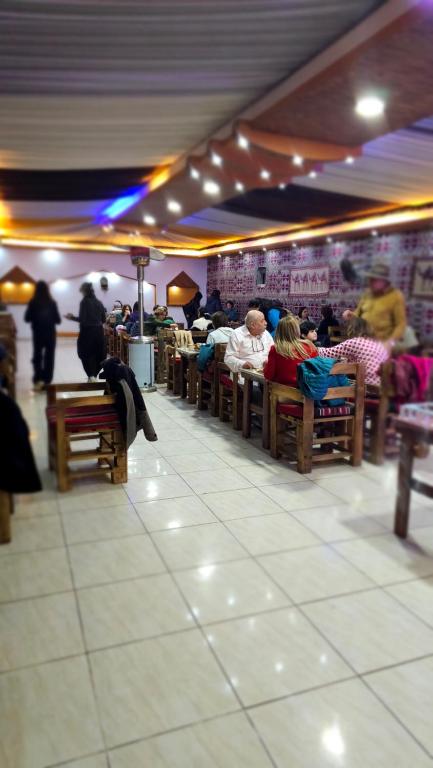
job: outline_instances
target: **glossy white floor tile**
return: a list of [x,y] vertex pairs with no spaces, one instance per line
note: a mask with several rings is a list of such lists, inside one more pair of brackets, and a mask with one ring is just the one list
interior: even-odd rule
[[247,555],[245,550],[221,523],[211,523],[204,525],[181,528],[151,534],[156,545],[164,560],[171,569],[187,568],[192,566],[208,564],[241,558]]
[[431,768],[431,761],[416,742],[367,688],[358,679],[333,685],[252,710],[251,716],[279,768],[364,768],[375,765],[385,768],[407,768],[412,765],[421,768]]
[[289,608],[251,617],[213,625],[206,630],[208,639],[227,672],[243,704],[248,706],[352,676],[353,672],[327,642],[296,608]]
[[285,606],[290,602],[286,595],[276,586],[259,565],[248,559],[215,565],[209,565],[176,573],[175,579],[191,608],[192,613],[200,624],[204,624]]
[[0,671],[10,670],[51,660],[81,654],[84,650],[75,595],[73,591],[30,600],[24,600],[0,605]]
[[100,750],[103,746],[86,657],[80,657],[54,662],[0,675],[0,740],[3,765],[18,768],[46,768],[62,761],[80,757]]
[[426,626],[396,601],[381,590],[374,590],[336,598],[303,606],[303,611],[315,625],[358,673],[363,673],[433,653],[433,630]]
[[318,538],[302,525],[292,518],[289,514],[283,512],[277,514],[245,518],[227,521],[226,526],[251,555],[257,555],[311,546],[319,543]]
[[187,496],[174,499],[154,501],[150,502],[136,502],[134,506],[148,531],[168,530],[181,527],[185,527],[213,522],[217,522],[217,519],[202,500],[195,496]]
[[166,570],[149,536],[145,534],[136,536],[70,546],[70,558],[76,587],[78,588],[159,573]]
[[282,552],[275,554],[261,557],[259,560],[263,567],[286,592],[295,603],[317,600],[334,595],[349,593],[374,587],[373,582],[325,544],[289,552]]
[[[129,450],[129,479],[126,485],[112,486],[105,478],[77,482],[70,492],[59,494],[46,457],[45,395],[30,392],[30,343],[19,342],[18,392],[44,485],[42,493],[17,497],[12,544],[0,546],[0,768],[272,768],[432,768],[433,600],[433,503],[417,494],[413,495],[409,539],[404,543],[392,535],[396,464],[316,467],[308,478],[263,451],[257,433],[248,442],[228,425],[160,389],[144,397],[160,439],[148,444],[141,433]],[[55,378],[59,381],[85,381],[73,339],[58,342]]]
[[226,681],[201,633],[196,629],[187,632],[131,644],[91,654],[91,664],[95,682],[97,699],[107,746],[111,747],[221,714],[236,710],[239,706],[230,685]]
[[433,757],[433,656],[366,676],[367,683],[386,705],[414,735],[429,753]]
[[94,650],[188,628],[192,625],[192,617],[173,580],[168,574],[124,581],[93,588],[82,589],[77,592],[87,650]]
[[237,713],[199,724],[115,750],[110,752],[110,760],[112,768],[132,768],[132,766],[148,766],[152,768],[207,768],[272,768],[272,764],[262,744],[244,714]]

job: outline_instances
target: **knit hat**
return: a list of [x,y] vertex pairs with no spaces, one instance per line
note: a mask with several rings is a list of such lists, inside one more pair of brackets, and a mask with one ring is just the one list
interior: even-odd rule
[[364,272],[364,276],[368,278],[372,278],[381,279],[385,280],[390,281],[390,269],[389,264],[382,262],[378,262],[372,265],[368,271]]

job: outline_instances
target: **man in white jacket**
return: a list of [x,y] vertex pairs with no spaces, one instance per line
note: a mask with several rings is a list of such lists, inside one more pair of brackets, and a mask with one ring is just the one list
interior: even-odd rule
[[274,343],[271,335],[266,329],[267,324],[263,313],[257,310],[252,310],[247,313],[245,320],[245,324],[239,328],[234,330],[228,342],[224,361],[233,373],[241,373],[242,369],[262,369],[268,357],[270,349]]

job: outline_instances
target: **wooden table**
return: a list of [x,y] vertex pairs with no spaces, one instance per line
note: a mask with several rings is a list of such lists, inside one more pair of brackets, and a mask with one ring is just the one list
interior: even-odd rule
[[[251,416],[253,412],[262,417],[262,447],[269,450],[270,444],[270,431],[269,408],[270,401],[269,394],[269,383],[265,378],[262,371],[251,369],[242,369],[241,374],[244,379],[243,394],[243,422],[242,433],[244,438],[249,438],[251,434]],[[252,398],[254,383],[258,383],[261,386],[255,388],[262,393],[262,405],[254,403]]]
[[433,442],[433,427],[426,427],[414,420],[409,420],[398,418],[395,422],[396,431],[400,436],[400,453],[398,471],[398,483],[394,525],[394,533],[401,538],[406,538],[408,530],[410,505],[410,494],[413,489],[433,499],[433,485],[413,478],[413,458],[426,458],[429,452],[429,447]]
[[182,348],[177,349],[181,359],[181,398],[185,399],[188,395],[188,403],[195,404],[197,400],[197,361],[199,350],[196,349]]

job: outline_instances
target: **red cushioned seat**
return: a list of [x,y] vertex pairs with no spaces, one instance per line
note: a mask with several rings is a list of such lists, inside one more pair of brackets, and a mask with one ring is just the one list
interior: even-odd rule
[[[315,418],[322,418],[340,416],[348,416],[353,412],[353,406],[346,404],[341,406],[323,406],[315,408],[314,413]],[[277,408],[277,413],[284,415],[288,415],[293,417],[302,419],[303,415],[303,406],[299,405],[283,403],[278,403]]]
[[377,410],[379,405],[379,400],[375,399],[366,398],[364,402],[365,402],[365,408],[371,410]]
[[[87,429],[90,431],[98,431],[98,429],[115,429],[120,428],[120,424],[118,415],[116,411],[110,404],[98,406],[80,406],[67,408],[65,412],[65,428],[67,432],[78,432]],[[47,410],[48,425],[56,427],[56,408],[51,406]]]
[[232,379],[228,375],[221,373],[220,376],[220,384],[221,384],[227,388],[232,389],[233,389],[233,383]]

